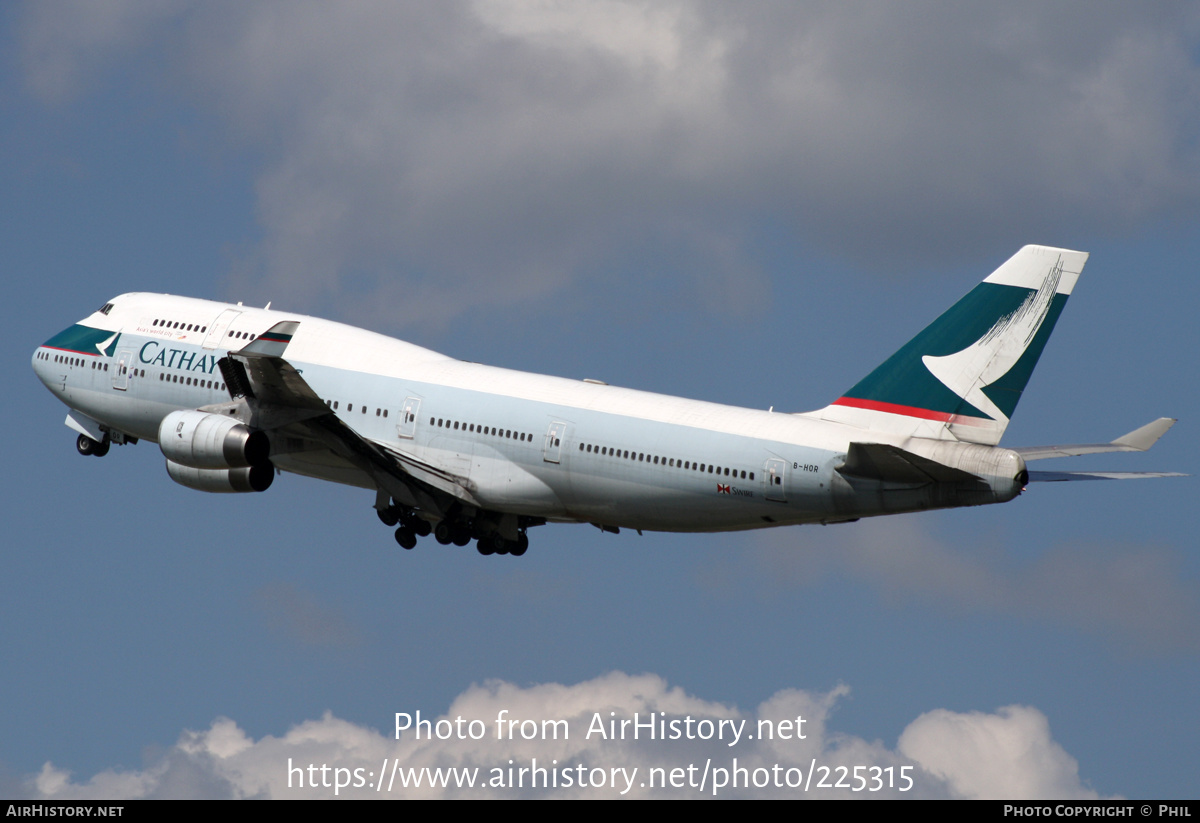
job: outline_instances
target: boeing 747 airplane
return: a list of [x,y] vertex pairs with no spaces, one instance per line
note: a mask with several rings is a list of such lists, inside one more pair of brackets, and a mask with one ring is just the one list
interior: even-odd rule
[[157,441],[173,481],[206,492],[263,492],[281,470],[372,490],[378,515],[406,550],[431,531],[442,544],[476,542],[481,554],[525,554],[528,528],[551,522],[590,523],[604,530],[707,532],[812,523],[841,523],[886,514],[1004,502],[1018,496],[1030,481],[1164,477],[1169,473],[1030,472],[1028,460],[1102,452],[1145,451],[1176,421],[1164,417],[1109,443],[1008,449],[997,445],[1087,258],[1086,252],[1027,245],[894,355],[825,408],[800,414],[740,408],[464,362],[366,330],[286,312],[167,295],[132,293],[119,296],[37,348],[32,363],[38,378],[66,405],[80,455],[104,456],[112,445]]

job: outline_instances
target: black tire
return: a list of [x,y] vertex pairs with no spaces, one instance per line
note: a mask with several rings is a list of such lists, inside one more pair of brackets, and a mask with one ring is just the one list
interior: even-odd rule
[[444,520],[438,523],[434,530],[434,535],[437,542],[443,545],[450,545],[453,541],[453,533],[450,524]]
[[99,457],[106,456],[110,448],[110,443],[107,439],[98,443],[93,452],[94,456]]
[[509,555],[517,557],[522,556],[527,552],[529,544],[529,540],[525,532],[520,532],[518,539],[515,543],[510,545]]
[[85,456],[91,456],[95,455],[101,444],[93,439],[84,434],[80,434],[77,439],[77,450],[80,455]]
[[477,550],[480,555],[489,556],[495,553],[495,551],[490,538],[484,537],[486,538],[480,538],[477,542]]
[[403,526],[395,530],[395,539],[398,544],[406,550],[411,550],[417,545],[417,536],[410,528]]
[[392,506],[386,509],[377,510],[378,517],[385,526],[392,527],[396,526],[399,521],[399,514]]
[[428,521],[420,518],[414,518],[414,522],[410,524],[410,526],[418,537],[423,537],[428,536],[432,531],[432,526]]

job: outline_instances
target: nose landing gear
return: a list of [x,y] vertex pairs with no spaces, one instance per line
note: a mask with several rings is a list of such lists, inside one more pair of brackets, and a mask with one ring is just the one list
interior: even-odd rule
[[101,441],[97,441],[86,435],[80,434],[77,439],[77,450],[80,455],[85,456],[92,456],[103,457],[108,453],[110,446],[110,442],[107,437]]

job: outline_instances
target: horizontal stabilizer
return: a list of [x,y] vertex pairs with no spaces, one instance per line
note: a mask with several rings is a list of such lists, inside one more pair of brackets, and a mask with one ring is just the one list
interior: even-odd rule
[[1054,482],[1088,480],[1116,480],[1173,477],[1183,477],[1189,475],[1172,472],[1072,472],[1037,471],[1029,471],[1029,482]]
[[1075,456],[1099,453],[1145,451],[1155,444],[1175,423],[1176,419],[1163,417],[1124,435],[1109,443],[1062,445],[1017,448],[1013,449],[1027,461],[1056,457]]
[[907,483],[981,481],[976,475],[942,464],[892,445],[854,442],[849,445],[846,462],[836,470],[843,475],[888,482]]

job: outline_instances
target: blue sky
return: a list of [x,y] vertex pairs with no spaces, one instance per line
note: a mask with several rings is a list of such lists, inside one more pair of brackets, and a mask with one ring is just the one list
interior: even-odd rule
[[[742,718],[800,707],[824,729],[798,750],[740,749],[746,760],[917,765],[920,796],[1196,796],[1200,603],[1195,479],[1040,485],[1005,506],[736,535],[604,535],[587,526],[536,529],[525,558],[487,558],[427,542],[400,552],[363,491],[284,476],[265,495],[207,496],[169,483],[154,444],[115,449],[104,461],[78,458],[60,405],[38,384],[27,361],[37,345],[120,292],[144,290],[273,305],[372,328],[466,359],[759,408],[802,411],[828,404],[1026,242],[1086,249],[1092,256],[1004,438],[1005,446],[1108,440],[1164,414],[1181,420],[1152,453],[1081,458],[1069,467],[1194,472],[1200,456],[1195,407],[1200,199],[1200,17],[1191,6],[1018,5],[998,11],[936,4],[832,5],[663,3],[228,4],[8,4],[0,15],[0,179],[12,456],[4,492],[8,573],[0,578],[0,787],[7,796],[285,796],[287,757],[372,764],[381,750],[421,767],[450,754],[388,739],[395,712],[494,714],[498,705],[582,717],[612,707]],[[620,765],[690,762],[715,752],[695,747],[591,746],[571,756]],[[479,766],[541,752],[491,743],[454,755]]]

